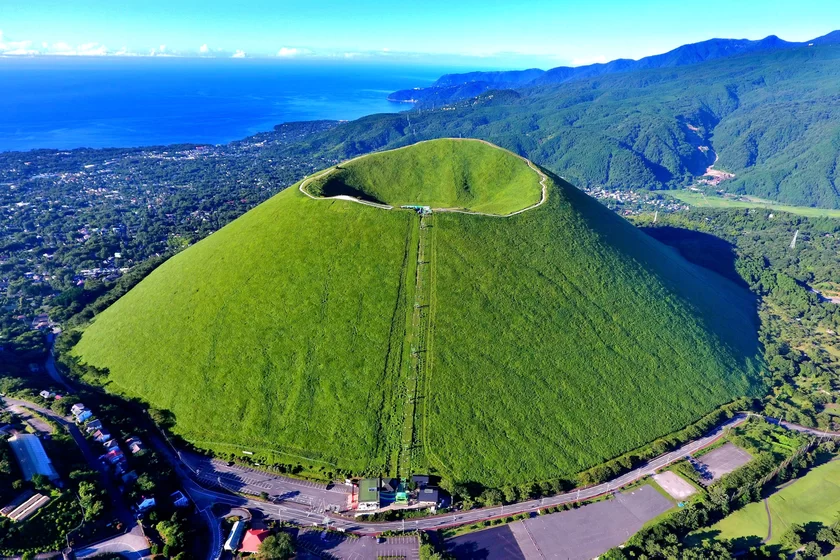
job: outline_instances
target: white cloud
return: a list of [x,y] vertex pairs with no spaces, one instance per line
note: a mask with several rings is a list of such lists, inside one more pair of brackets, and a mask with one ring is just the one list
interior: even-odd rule
[[0,31],[0,54],[14,56],[22,56],[38,54],[38,50],[32,48],[32,41],[5,41],[2,31]]
[[5,50],[0,54],[4,55],[17,56],[29,56],[39,54],[39,51],[30,49],[18,48],[19,49]]
[[599,63],[604,63],[608,62],[607,56],[601,55],[593,55],[595,56],[590,56],[575,58],[571,61],[571,66],[582,66]]
[[246,57],[246,53],[242,50],[236,50],[236,51],[232,56],[232,58],[244,58]]
[[164,53],[166,50],[166,45],[160,45],[159,47],[159,51],[160,53]]
[[75,50],[66,42],[58,42],[52,44],[47,51],[51,54],[66,55],[71,55],[75,54]]
[[103,56],[108,54],[107,46],[97,43],[86,43],[77,47],[77,54],[83,56]]
[[208,53],[210,49],[209,48],[207,44],[203,44],[199,49],[199,52],[203,54],[204,54]]
[[276,56],[281,57],[288,58],[305,56],[309,56],[314,54],[314,52],[308,48],[296,47],[283,47],[277,52]]

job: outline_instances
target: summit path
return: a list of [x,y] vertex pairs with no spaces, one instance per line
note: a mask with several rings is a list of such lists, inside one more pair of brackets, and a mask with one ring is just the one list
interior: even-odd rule
[[402,478],[407,478],[420,466],[416,463],[422,455],[422,446],[419,440],[418,419],[422,419],[422,415],[418,415],[418,400],[425,399],[425,384],[426,372],[429,365],[429,349],[432,329],[431,318],[431,305],[433,294],[433,258],[434,217],[432,213],[421,213],[419,223],[419,231],[412,306],[410,322],[406,327],[407,338],[409,346],[409,355],[406,365],[407,371],[405,375],[406,385],[403,422],[400,453],[398,463],[398,475]]

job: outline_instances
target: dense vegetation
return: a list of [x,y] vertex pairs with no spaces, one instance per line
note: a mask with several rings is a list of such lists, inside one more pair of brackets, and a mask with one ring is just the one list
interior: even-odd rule
[[521,154],[569,180],[578,187],[599,186],[609,188],[658,188],[691,185],[719,157],[717,168],[734,173],[736,177],[720,185],[729,191],[749,193],[792,204],[840,207],[840,198],[836,191],[836,145],[840,127],[836,99],[840,91],[840,45],[816,46],[734,56],[691,66],[620,73],[559,85],[536,86],[514,91],[492,91],[436,109],[425,109],[406,115],[372,115],[303,140],[300,154],[327,151],[343,158],[436,137],[461,135],[486,139]]
[[[688,263],[560,179],[553,180],[546,204],[509,218],[436,212],[424,230],[431,248],[421,256],[433,273],[418,289],[430,290],[430,337],[407,349],[413,326],[408,318],[414,287],[418,218],[408,210],[387,211],[341,200],[313,200],[296,189],[287,190],[210,237],[170,259],[92,322],[75,349],[79,359],[106,373],[95,378],[111,389],[137,396],[174,414],[176,431],[197,445],[239,453],[240,448],[275,453],[281,462],[326,462],[333,471],[387,472],[391,454],[400,444],[404,402],[413,398],[406,379],[409,353],[428,355],[415,443],[425,446],[427,464],[456,481],[498,485],[569,476],[682,427],[727,401],[760,392],[753,302],[746,290]],[[461,150],[480,170],[493,167],[475,157],[506,160],[513,156],[480,143],[447,141],[442,150]],[[397,153],[417,157],[409,169],[434,161],[439,147],[424,144]],[[415,176],[408,172],[392,192],[410,192]],[[519,208],[533,201],[533,185],[520,191]],[[536,176],[523,160],[516,160],[525,173]],[[376,176],[373,171],[359,170],[355,177]],[[373,158],[363,158],[352,165],[360,168]]]
[[773,532],[769,533],[768,515],[763,503],[753,503],[724,519],[710,528],[711,535],[719,530],[718,538],[748,540],[751,536],[755,542],[771,534],[768,545],[782,545],[784,552],[793,553],[798,547],[791,549],[786,546],[785,538],[789,533],[789,527],[796,524],[802,526],[811,523],[827,526],[833,526],[840,515],[840,461],[832,461],[815,468],[804,477],[772,494],[768,497],[767,504],[771,514]]
[[[4,437],[0,443],[0,502],[4,506],[25,491],[37,492],[52,498],[49,503],[26,520],[15,522],[5,517],[0,517],[0,554],[7,556],[26,551],[43,552],[59,550],[79,538],[92,541],[114,533],[110,527],[114,515],[97,473],[90,470],[73,438],[59,425],[42,416],[38,419],[48,424],[54,431],[50,436],[43,436],[42,442],[60,477],[61,482],[53,482],[42,475],[34,475],[31,481],[21,479],[21,473]],[[0,393],[37,399],[35,391],[25,390],[23,381],[3,376],[0,380]],[[0,426],[7,423],[21,431],[35,431],[16,416],[0,408]]]
[[131,268],[135,275],[151,262],[176,252],[219,228],[312,171],[334,163],[314,155],[293,157],[283,154],[284,147],[312,133],[335,125],[327,121],[278,126],[277,130],[223,146],[176,146],[120,149],[58,151],[44,150],[22,153],[0,153],[0,347],[0,369],[20,375],[28,372],[28,364],[44,359],[46,337],[29,329],[34,315],[47,312],[53,321],[62,322],[116,286],[116,280]]
[[[760,298],[759,315],[761,322],[760,338],[763,344],[765,361],[771,374],[773,388],[765,401],[764,410],[767,414],[811,427],[840,431],[840,416],[837,403],[840,386],[840,338],[840,306],[827,298],[837,295],[840,246],[840,221],[823,218],[807,218],[795,215],[754,209],[721,210],[695,209],[690,212],[660,216],[657,224],[652,224],[650,215],[636,220],[650,235],[675,247],[687,258],[734,280],[744,282]],[[795,247],[790,246],[795,234],[797,239]]]
[[148,259],[171,255],[212,232],[307,174],[364,153],[411,144],[418,140],[458,136],[484,138],[527,157],[582,188],[615,190],[676,188],[694,183],[718,157],[717,168],[736,174],[717,188],[803,205],[840,207],[836,186],[837,105],[840,49],[836,34],[812,47],[755,52],[687,66],[629,71],[560,84],[546,84],[483,92],[477,97],[433,110],[423,109],[399,115],[374,115],[349,123],[322,122],[294,123],[223,146],[178,146],[104,150],[42,151],[0,154],[0,366],[19,375],[45,355],[46,338],[29,330],[34,316],[47,311],[55,322],[64,320],[109,290],[120,275]]
[[[61,505],[44,510],[23,523],[13,523],[5,518],[0,518],[0,552],[10,554],[27,550],[50,551],[64,548],[68,542],[74,546],[99,541],[122,531],[125,523],[133,523],[133,515],[126,508],[134,506],[145,497],[155,497],[158,501],[157,508],[144,517],[146,535],[163,542],[162,550],[168,557],[185,558],[177,555],[193,536],[182,511],[173,506],[170,496],[173,491],[182,489],[179,479],[168,462],[153,443],[160,435],[157,426],[168,427],[172,418],[164,412],[140,406],[137,401],[132,401],[81,385],[73,398],[45,399],[38,394],[44,386],[55,390],[35,375],[26,379],[0,376],[0,394],[29,402],[63,416],[69,416],[71,406],[80,400],[97,413],[89,421],[100,420],[116,440],[123,441],[129,437],[138,438],[146,447],[137,453],[127,454],[126,470],[137,477],[127,482],[115,474],[102,475],[86,462],[75,440],[58,424],[43,415],[34,413],[57,430],[43,443],[63,482],[60,491],[43,477],[34,477],[32,483],[12,479],[19,477],[19,470],[13,469],[11,477],[0,476],[0,495],[30,487],[52,494]],[[73,337],[60,340],[57,349],[63,355]],[[3,414],[0,422],[6,422],[9,414]],[[4,488],[11,479],[11,489]]]
[[[737,557],[748,551],[747,558],[778,558],[787,556],[778,544],[762,544],[762,538],[730,539],[724,537],[717,528],[708,529],[734,512],[738,515],[758,505],[764,514],[764,506],[752,503],[772,494],[788,482],[804,475],[813,467],[832,459],[837,449],[835,442],[829,440],[820,444],[812,438],[770,425],[764,421],[753,419],[727,437],[734,443],[747,449],[755,457],[751,461],[693,496],[685,506],[667,515],[657,523],[647,526],[631,538],[625,546],[608,551],[601,558],[612,560],[650,558],[670,558],[683,560],[712,558],[727,559]],[[815,520],[807,525],[810,529],[794,536],[804,542],[807,532],[811,541],[820,540],[808,550],[802,550],[796,558],[800,560],[816,559],[840,542],[840,533],[834,526],[826,526]],[[789,528],[774,525],[774,533],[785,534]],[[800,545],[783,547],[794,552]]]
[[573,474],[685,426],[714,407],[742,395],[756,394],[756,338],[751,297],[730,283],[689,264],[559,179],[545,205],[506,220],[447,214],[435,216],[433,363],[428,384],[428,452],[458,480],[491,482],[497,485]]
[[659,68],[670,68],[689,65],[753,52],[778,50],[805,46],[809,44],[835,44],[839,41],[837,31],[825,36],[801,43],[784,41],[772,35],[760,40],[734,39],[712,39],[702,42],[684,45],[665,53],[646,57],[637,60],[619,59],[608,62],[571,67],[561,66],[546,71],[538,69],[503,71],[480,71],[443,75],[429,87],[404,90],[392,93],[388,98],[399,101],[412,101],[423,107],[432,107],[476,96],[491,89],[519,88],[537,84],[542,85],[564,83],[612,74]]

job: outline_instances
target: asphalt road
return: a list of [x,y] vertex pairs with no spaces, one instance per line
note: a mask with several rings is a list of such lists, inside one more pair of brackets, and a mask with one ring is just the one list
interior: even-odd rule
[[[608,493],[651,474],[661,468],[709,445],[722,436],[726,430],[746,421],[747,415],[738,415],[721,425],[704,437],[681,447],[677,450],[659,457],[636,469],[607,483],[537,500],[532,500],[510,505],[479,509],[407,521],[383,522],[361,522],[334,514],[320,513],[298,503],[288,503],[274,504],[233,495],[204,487],[195,480],[184,464],[180,463],[179,472],[187,490],[201,509],[217,503],[251,508],[273,518],[308,525],[328,523],[333,527],[363,534],[375,534],[388,530],[427,530],[477,522],[489,519],[526,512],[534,512],[541,508],[593,498]],[[300,487],[302,494],[311,492],[310,488]],[[240,467],[226,467],[226,471],[236,470]],[[170,448],[167,455],[172,459],[174,455]]]
[[[294,522],[305,526],[327,524],[335,528],[371,536],[387,530],[433,530],[522,513],[535,512],[541,508],[587,500],[612,492],[621,487],[653,474],[659,469],[711,445],[728,430],[746,421],[749,414],[739,414],[716,428],[703,437],[659,457],[621,476],[600,485],[580,489],[546,498],[407,521],[385,522],[360,522],[331,512],[346,505],[349,495],[344,487],[338,486],[328,489],[322,485],[287,478],[239,466],[230,466],[222,462],[175,450],[162,438],[153,438],[151,444],[168,458],[175,468],[187,493],[207,518],[214,538],[213,549],[221,548],[218,522],[208,510],[215,503],[252,508],[271,518]],[[7,399],[11,404],[25,405],[55,419],[66,425],[89,461],[92,454],[85,440],[72,423],[50,411],[22,401]],[[785,428],[821,437],[840,437],[840,435],[771,419],[767,419]],[[58,372],[51,355],[45,364],[51,377],[66,387],[66,383]],[[245,498],[229,492],[241,492],[255,495],[266,491],[275,503]]]
[[192,472],[195,479],[202,485],[255,495],[267,493],[272,501],[279,504],[289,502],[304,506],[315,512],[339,512],[349,508],[353,488],[341,485],[328,489],[327,485],[285,477],[241,466],[229,466],[223,461],[212,459],[193,453],[183,451],[178,453],[180,459]]
[[[196,502],[204,501],[224,503],[229,505],[249,507],[271,517],[307,525],[329,522],[332,527],[369,535],[388,530],[432,530],[452,526],[478,522],[488,519],[528,512],[535,512],[541,508],[591,499],[611,492],[621,487],[653,474],[660,469],[710,445],[724,435],[725,431],[745,422],[748,414],[739,414],[714,429],[705,436],[657,458],[613,480],[593,487],[583,488],[555,496],[508,505],[473,510],[406,521],[382,522],[361,522],[334,514],[323,514],[296,503],[273,504],[232,495],[204,488],[189,477],[189,490],[197,495]],[[839,435],[782,422],[783,427],[819,436],[840,437]],[[302,493],[311,492],[306,488],[301,488]],[[239,467],[228,467],[235,470]]]
[[48,335],[49,351],[45,364],[45,368],[48,374],[53,380],[55,383],[64,387],[67,392],[72,392],[72,389],[65,379],[60,374],[55,364],[54,354],[54,350],[53,346],[55,341],[56,334],[51,333]]
[[75,550],[74,554],[78,559],[87,558],[93,558],[100,555],[108,553],[113,554],[120,554],[121,556],[130,560],[138,560],[147,557],[150,552],[149,542],[138,524],[130,532],[81,548]]
[[[290,479],[255,470],[176,452],[161,438],[152,438],[151,444],[166,456],[174,466],[186,490],[201,511],[205,511],[214,503],[252,508],[274,519],[290,521],[306,526],[328,523],[331,527],[368,535],[388,530],[430,530],[471,523],[521,513],[535,512],[542,508],[595,498],[653,474],[658,470],[712,444],[728,430],[746,421],[748,414],[739,414],[717,427],[706,435],[606,483],[545,498],[496,507],[484,508],[406,521],[382,522],[362,522],[327,511],[318,504],[341,503],[349,496],[341,485],[328,490],[323,485]],[[275,504],[230,493],[234,491],[249,493],[255,490],[255,494],[264,491],[275,497],[292,494],[295,499],[280,499]],[[840,435],[769,419],[783,427],[817,436],[840,437]],[[55,413],[24,402],[7,399],[11,404],[25,405],[49,416],[58,417]],[[80,446],[87,443],[77,430]],[[207,487],[213,480],[218,490]],[[59,417],[66,426],[67,421]]]

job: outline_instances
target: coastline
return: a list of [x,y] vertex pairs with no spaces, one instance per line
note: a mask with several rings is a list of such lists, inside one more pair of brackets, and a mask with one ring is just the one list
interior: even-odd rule
[[[16,60],[2,72],[10,86],[0,104],[0,113],[7,116],[0,125],[0,152],[118,148],[129,149],[180,144],[221,145],[272,130],[275,125],[293,122],[328,120],[353,120],[374,114],[403,112],[411,105],[389,97],[392,92],[432,82],[452,68],[420,68],[408,65],[361,66],[340,64],[300,66],[257,64],[234,64],[226,60],[215,62],[187,59],[158,61]],[[51,83],[67,84],[61,91],[45,96]],[[101,72],[103,64],[107,64],[108,72]],[[115,84],[128,84],[114,89]]]

